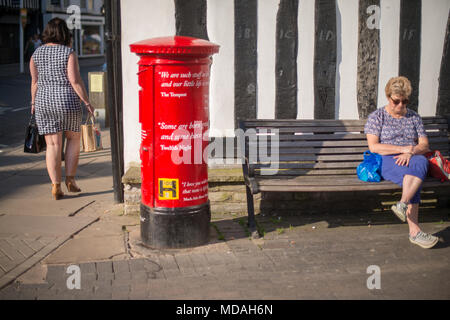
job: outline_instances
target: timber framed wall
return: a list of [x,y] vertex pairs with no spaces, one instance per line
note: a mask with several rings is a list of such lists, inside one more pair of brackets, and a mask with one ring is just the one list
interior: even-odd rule
[[124,152],[126,167],[132,162],[139,162],[140,133],[138,119],[137,57],[129,51],[129,43],[158,36],[185,35],[207,39],[221,46],[219,54],[213,57],[210,91],[210,135],[232,137],[239,119],[250,118],[351,119],[366,118],[370,112],[385,105],[384,86],[389,78],[400,74],[408,76],[413,84],[412,108],[424,116],[450,113],[449,0],[182,0],[122,0],[122,45]]

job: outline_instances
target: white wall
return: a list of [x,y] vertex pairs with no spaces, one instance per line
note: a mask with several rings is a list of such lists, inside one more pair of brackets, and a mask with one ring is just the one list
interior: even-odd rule
[[[130,52],[129,45],[134,42],[154,37],[175,35],[174,0],[122,0],[122,42],[124,151],[125,167],[129,167],[130,162],[139,162],[140,126],[138,120],[138,97],[137,68],[138,57]],[[234,0],[207,0],[207,26],[210,41],[220,45],[220,53],[213,56],[210,91],[210,127],[212,136],[226,135],[232,137],[234,121]],[[358,35],[358,0],[337,0],[337,47],[336,116],[341,119],[358,119],[356,94]],[[448,13],[450,9],[450,0],[424,0],[422,4],[422,41],[419,110],[420,115],[434,115],[436,106],[439,73]],[[258,100],[257,113],[258,118],[273,118],[275,113],[275,48],[276,16],[279,0],[259,0],[258,5]],[[313,71],[314,47],[314,0],[303,0],[299,2],[298,16],[299,42],[297,62],[298,72],[298,119],[313,119],[314,111]],[[380,30],[380,62],[378,96],[378,108],[385,105],[384,87],[389,78],[398,74],[399,43],[400,0],[380,0],[381,11]]]
[[234,39],[234,0],[209,0],[207,3],[207,22],[208,36],[210,41],[220,45],[219,53],[214,55],[211,69],[210,84],[210,136],[221,136],[225,135],[225,130],[233,127],[234,123]]
[[450,0],[434,0],[432,1],[422,1],[422,34],[421,39],[422,43],[421,54],[421,64],[420,73],[421,75],[419,87],[419,113],[423,116],[435,116],[438,92],[438,82],[442,57],[445,34],[448,14],[450,9]]
[[337,51],[336,94],[335,105],[336,113],[335,117],[339,119],[359,119],[357,104],[357,73],[358,39],[358,0],[337,0],[337,26],[336,30],[337,36]]
[[138,56],[130,51],[130,44],[138,41],[156,37],[175,35],[174,1],[160,0],[121,0],[122,32],[121,36],[122,46],[122,67],[123,89],[123,120],[124,142],[124,156],[125,170],[127,170],[131,162],[140,162],[139,155],[139,150],[141,138],[140,133],[138,94],[138,78],[136,74],[138,70]]
[[276,18],[279,4],[279,0],[264,0],[258,2],[258,28],[257,35],[258,65],[257,80],[258,84],[257,101],[257,118],[266,118],[271,119],[275,117],[275,83],[276,79],[275,74],[276,50]]
[[378,108],[382,107],[386,105],[385,86],[390,78],[398,75],[399,61],[399,38],[400,16],[400,0],[380,0],[381,11],[380,30],[380,48],[379,65]]
[[300,119],[314,119],[314,94],[313,77],[314,55],[314,38],[315,31],[314,24],[315,0],[305,0],[303,1],[299,1],[298,24],[298,34],[299,40],[297,61],[298,75],[298,117]]

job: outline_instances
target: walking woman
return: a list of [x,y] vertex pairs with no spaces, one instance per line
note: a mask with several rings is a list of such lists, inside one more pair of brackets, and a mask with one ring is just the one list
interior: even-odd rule
[[399,202],[391,207],[394,214],[403,222],[408,222],[409,228],[409,241],[424,248],[432,248],[438,241],[438,237],[422,232],[418,222],[421,185],[427,174],[428,166],[428,160],[423,154],[429,151],[429,143],[420,115],[407,108],[408,99],[412,91],[411,82],[405,77],[394,77],[389,80],[386,86],[385,91],[388,103],[385,107],[376,110],[369,115],[365,128],[370,151],[382,155],[382,173],[383,178],[402,186],[402,196]]
[[42,36],[44,45],[40,46],[34,53],[30,61],[30,73],[32,78],[31,91],[31,112],[35,114],[38,129],[40,134],[45,136],[47,146],[46,157],[47,170],[52,183],[52,195],[57,201],[64,196],[61,186],[62,174],[61,163],[62,133],[64,132],[67,141],[65,153],[65,183],[69,192],[81,192],[74,179],[77,170],[80,148],[80,129],[82,114],[81,101],[85,104],[87,111],[92,114],[94,110],[89,101],[85,87],[80,75],[77,56],[71,47],[71,36],[65,21],[59,18],[55,18],[49,21]]

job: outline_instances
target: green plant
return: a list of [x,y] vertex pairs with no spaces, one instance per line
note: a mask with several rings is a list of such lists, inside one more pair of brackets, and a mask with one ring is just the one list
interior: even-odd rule
[[270,218],[270,220],[273,224],[277,224],[281,223],[281,217],[277,217],[279,218]]
[[239,225],[243,228],[245,233],[247,237],[250,237],[250,233],[248,229],[247,222],[246,224],[246,219],[244,218],[240,218],[242,219],[238,219],[238,221]]
[[256,227],[259,234],[261,236],[264,238],[266,234],[266,233],[265,229],[256,222]]
[[212,223],[211,224],[216,231],[218,235],[218,240],[221,241],[225,241],[225,237],[221,232],[217,226],[216,224]]

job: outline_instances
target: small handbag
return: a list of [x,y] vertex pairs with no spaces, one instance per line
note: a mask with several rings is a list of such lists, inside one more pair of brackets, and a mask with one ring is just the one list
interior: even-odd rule
[[444,158],[438,149],[427,153],[424,156],[428,159],[429,163],[428,175],[438,179],[442,182],[449,181],[450,179],[450,161]]
[[382,180],[381,173],[382,158],[380,154],[369,152],[371,151],[364,151],[364,159],[362,163],[358,165],[357,170],[357,175],[360,180],[367,182],[379,182]]
[[93,115],[89,114],[84,125],[81,125],[81,130],[82,150],[85,152],[92,152],[103,149],[102,145],[101,134],[100,130],[98,129],[98,125],[95,124],[95,119]]
[[38,131],[38,128],[36,122],[34,112],[31,116],[29,123],[27,127],[26,132],[24,146],[24,152],[27,153],[39,153],[44,150],[46,149],[46,144],[44,135],[40,135]]

